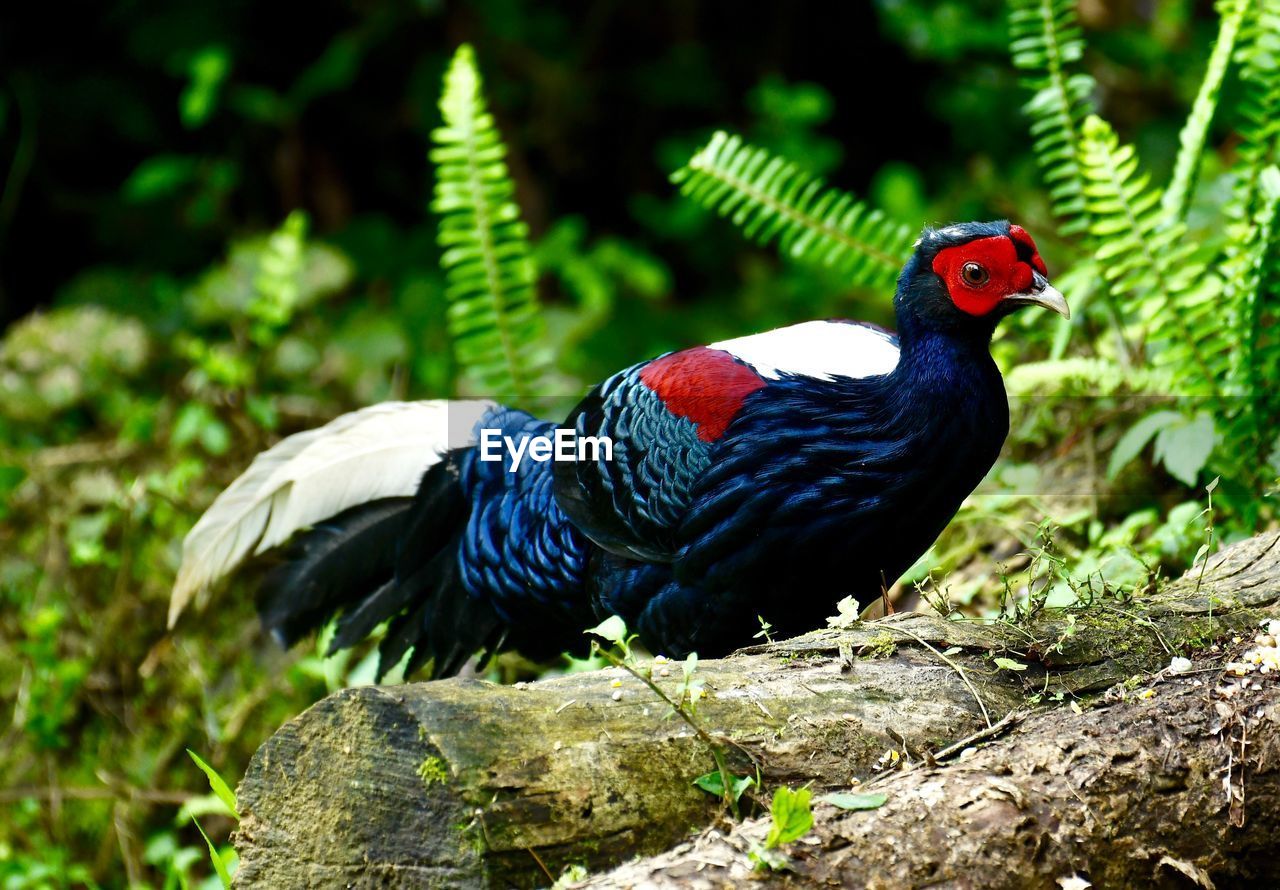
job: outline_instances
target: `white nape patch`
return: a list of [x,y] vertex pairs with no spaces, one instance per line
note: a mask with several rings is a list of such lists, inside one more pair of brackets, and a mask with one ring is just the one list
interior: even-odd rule
[[810,321],[758,334],[712,343],[709,348],[725,351],[753,367],[765,379],[778,379],[784,374],[800,375],[828,381],[836,377],[859,378],[887,374],[897,366],[899,351],[895,338],[885,331],[855,323],[827,321]]

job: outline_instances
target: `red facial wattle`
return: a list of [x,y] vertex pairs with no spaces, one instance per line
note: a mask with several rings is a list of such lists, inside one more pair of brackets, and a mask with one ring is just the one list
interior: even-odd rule
[[1036,271],[1047,276],[1047,268],[1040,255],[1033,239],[1021,226],[1011,224],[1009,234],[1010,238],[1030,251],[1031,255],[1031,264]]
[[[1046,268],[1030,236],[1020,226],[1010,226],[1009,235],[982,238],[938,251],[932,265],[933,271],[943,279],[952,300],[961,311],[974,316],[983,316],[994,310],[1005,297],[1025,292],[1032,287],[1035,272],[1046,275]],[[985,275],[985,280],[976,282],[965,276],[965,268],[974,263]],[[1019,258],[1019,246],[1030,252],[1029,262]]]

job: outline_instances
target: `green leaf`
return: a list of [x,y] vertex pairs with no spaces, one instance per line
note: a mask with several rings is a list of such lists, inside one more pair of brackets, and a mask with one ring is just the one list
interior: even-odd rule
[[0,465],[0,502],[9,495],[27,476],[26,470],[18,466],[8,465]]
[[440,104],[444,125],[434,130],[431,155],[436,175],[432,208],[439,218],[437,241],[442,251],[441,264],[446,276],[446,296],[450,304],[446,317],[453,348],[460,364],[492,397],[521,399],[541,395],[540,388],[549,370],[550,357],[545,347],[545,323],[534,289],[536,275],[525,224],[515,201],[515,187],[505,160],[506,148],[486,107],[480,74],[470,45],[459,46],[445,75]]
[[1191,420],[1164,427],[1157,435],[1155,445],[1155,456],[1175,478],[1189,486],[1195,486],[1200,472],[1205,466],[1217,440],[1217,433],[1213,417],[1205,412],[1200,412]]
[[215,770],[188,747],[187,752],[196,765],[205,773],[212,791],[226,806],[235,820],[239,820],[237,809],[237,800],[234,792]]
[[995,665],[1002,669],[1021,672],[1027,670],[1028,666],[1008,658],[1002,657],[996,657],[994,660]]
[[[1149,174],[1142,170],[1134,146],[1121,144],[1109,124],[1095,115],[1083,123],[1079,154],[1095,258],[1107,284],[1116,330],[1134,360],[1143,359],[1175,371],[1178,390],[1189,395],[1218,397],[1222,381],[1227,379],[1235,346],[1229,325],[1223,324],[1220,309],[1223,282],[1216,269],[1197,254],[1197,239],[1190,237],[1183,222],[1168,220],[1161,210],[1159,192],[1151,186]],[[1133,346],[1131,340],[1145,344],[1145,351]]]
[[821,800],[844,810],[874,810],[883,805],[887,800],[887,795],[882,793],[861,793],[839,792],[826,795]]
[[682,664],[682,668],[683,674],[686,680],[692,677],[697,668],[698,660],[697,652],[689,653],[686,659]]
[[207,815],[228,816],[232,815],[226,804],[218,795],[212,793],[203,795],[198,795],[188,798],[179,809],[174,819],[174,825],[181,826],[194,819]]
[[1183,414],[1170,410],[1162,410],[1149,415],[1138,422],[1123,435],[1113,450],[1108,464],[1107,479],[1115,479],[1123,468],[1138,456],[1155,435],[1162,429],[1183,419]]
[[1179,137],[1180,147],[1171,181],[1162,196],[1163,209],[1169,224],[1185,220],[1195,183],[1202,161],[1206,137],[1217,107],[1219,94],[1235,49],[1237,37],[1252,0],[1226,0],[1218,4],[1221,16],[1218,35],[1197,96]]
[[180,409],[175,420],[170,440],[174,446],[181,447],[197,440],[205,450],[215,456],[225,453],[230,445],[230,431],[222,421],[215,416],[211,408],[201,402],[189,402]]
[[811,807],[811,792],[807,787],[796,790],[784,787],[775,791],[771,804],[771,824],[764,846],[769,849],[794,841],[805,835],[813,826],[813,817]]
[[220,880],[224,890],[231,890],[232,884],[231,872],[222,855],[217,849],[197,819],[192,819],[207,846],[210,859],[217,875]]
[[621,617],[615,615],[609,617],[595,627],[588,629],[583,633],[597,636],[611,643],[621,643],[627,638],[627,626]]
[[197,128],[204,124],[216,109],[219,91],[229,72],[231,63],[230,55],[226,47],[216,45],[203,48],[192,57],[188,67],[189,81],[180,98],[180,117],[184,125],[189,129]]
[[[717,770],[698,777],[693,780],[693,784],[708,793],[722,799],[725,795],[724,781],[720,772]],[[728,775],[733,800],[735,804],[741,797],[755,782],[754,776],[737,776],[731,773]]]
[[852,284],[881,288],[892,287],[902,266],[911,253],[913,238],[909,228],[842,191],[828,187],[818,178],[789,161],[724,132],[719,132],[671,177],[684,195],[695,203],[732,220],[750,238],[760,244],[776,243],[780,253],[793,259],[835,269]]
[[121,187],[122,196],[128,202],[143,202],[171,196],[195,180],[199,171],[199,163],[196,158],[182,155],[162,154],[146,158],[132,171]]
[[1080,137],[1084,121],[1093,109],[1094,80],[1077,69],[1085,46],[1077,17],[1075,0],[1009,0],[1010,50],[1014,66],[1024,73],[1024,83],[1033,96],[1024,107],[1024,113],[1031,119],[1032,147],[1044,181],[1049,190],[1054,213],[1063,221],[1062,232],[1088,232],[1089,216],[1084,194],[1086,183],[1080,160]]

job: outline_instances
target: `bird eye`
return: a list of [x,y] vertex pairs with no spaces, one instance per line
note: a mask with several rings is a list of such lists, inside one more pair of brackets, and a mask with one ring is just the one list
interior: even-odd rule
[[982,265],[972,262],[964,264],[961,270],[962,277],[966,283],[972,286],[980,287],[986,284],[989,279],[989,273]]

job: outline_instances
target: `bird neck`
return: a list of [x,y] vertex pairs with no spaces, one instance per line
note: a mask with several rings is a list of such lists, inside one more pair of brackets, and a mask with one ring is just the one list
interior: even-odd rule
[[1003,389],[1002,379],[990,353],[990,338],[995,326],[975,326],[960,330],[928,324],[907,314],[900,313],[898,318],[900,359],[892,375],[910,386],[905,390],[914,393],[916,398],[932,393],[948,399],[969,394],[981,395],[989,392],[993,386]]

